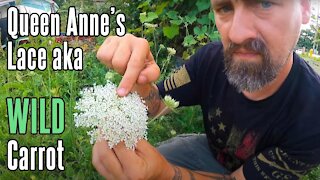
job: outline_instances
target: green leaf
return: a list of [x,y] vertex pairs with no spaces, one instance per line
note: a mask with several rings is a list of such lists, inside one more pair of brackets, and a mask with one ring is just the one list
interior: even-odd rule
[[163,27],[163,30],[164,36],[170,39],[172,39],[176,36],[179,35],[179,26],[175,25],[171,25],[173,26],[167,26]]
[[211,41],[219,40],[220,38],[220,34],[217,32],[219,31],[216,31],[209,33],[208,36],[209,37]]
[[178,20],[170,20],[170,23],[175,25],[179,25],[178,26],[184,22],[180,19],[176,19]]
[[186,60],[189,59],[191,55],[187,52],[189,51],[184,51],[182,57],[185,61]]
[[198,8],[199,12],[201,12],[205,10],[210,8],[210,1],[206,0],[198,0],[196,4],[197,8]]
[[208,29],[208,26],[203,26],[202,29],[202,31],[204,34],[207,33]]
[[137,8],[138,9],[149,6],[149,1],[146,1],[140,4],[139,5]]
[[193,9],[193,10],[187,13],[187,16],[191,17],[195,17],[196,19],[196,17],[199,12],[200,11],[198,11],[195,9]]
[[197,42],[193,36],[191,35],[189,35],[185,37],[183,42],[183,46],[186,47],[191,46],[196,44]]
[[168,17],[173,20],[177,20],[178,18],[178,12],[176,11],[169,11],[167,14]]
[[140,13],[140,17],[139,18],[141,23],[151,22],[159,17],[158,16],[155,12],[149,12],[147,13]]
[[27,88],[23,86],[23,83],[15,82],[9,82],[3,85],[3,87],[7,90],[12,89],[10,88],[14,89],[17,89],[22,90]]
[[208,25],[210,20],[208,15],[206,14],[204,15],[200,18],[197,19],[197,22],[202,25],[207,24]]
[[201,33],[201,29],[199,27],[195,27],[194,29],[194,33],[197,35],[200,35]]
[[186,15],[185,20],[188,24],[192,24],[198,19],[194,16],[187,16]]
[[133,33],[138,33],[142,31],[142,28],[140,27],[138,27],[134,29],[128,29],[128,32],[132,34]]
[[159,5],[157,5],[156,10],[156,14],[158,15],[162,14],[162,13],[165,7],[166,9],[167,5],[168,7],[169,1],[165,1],[167,2],[163,2]]
[[202,28],[196,27],[194,29],[194,33],[199,36],[202,35],[203,35],[207,32],[208,28],[207,26],[203,26]]
[[201,46],[206,44],[206,42],[204,41],[202,41],[208,39],[206,35],[204,34],[202,34],[198,36],[197,35],[196,39]]
[[214,22],[215,22],[214,13],[211,11],[208,16],[211,21]]

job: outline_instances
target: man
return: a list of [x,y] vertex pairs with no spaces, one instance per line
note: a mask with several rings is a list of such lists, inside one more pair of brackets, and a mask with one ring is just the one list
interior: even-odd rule
[[122,38],[116,37],[108,37],[98,52],[97,57],[109,67],[124,75],[117,92],[121,96],[125,96],[132,90],[138,91],[146,100],[150,116],[154,116],[163,110],[164,105],[159,97],[168,94],[179,101],[181,105],[186,106],[199,104],[202,108],[206,135],[188,135],[180,136],[163,143],[156,149],[144,140],[138,142],[136,151],[127,150],[123,144],[117,145],[114,149],[110,149],[105,141],[98,141],[93,148],[93,163],[99,173],[108,179],[299,179],[320,162],[320,114],[319,110],[320,100],[320,77],[300,58],[293,51],[300,33],[300,25],[308,22],[310,15],[310,5],[308,0],[257,1],[253,0],[211,0],[215,16],[216,24],[221,36],[221,42],[211,43],[200,49],[190,60],[168,79],[156,86],[152,84],[159,76],[159,68],[155,63],[146,40],[129,35]]

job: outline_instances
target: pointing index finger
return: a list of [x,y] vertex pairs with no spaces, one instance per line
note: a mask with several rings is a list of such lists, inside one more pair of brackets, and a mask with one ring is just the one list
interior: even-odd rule
[[127,67],[127,68],[121,81],[119,85],[117,92],[119,96],[124,96],[128,94],[130,92],[134,85],[136,83],[141,72],[145,67],[145,62],[150,52],[149,46],[147,41],[143,39],[141,39],[136,45],[135,47],[132,47],[132,53],[129,60]]

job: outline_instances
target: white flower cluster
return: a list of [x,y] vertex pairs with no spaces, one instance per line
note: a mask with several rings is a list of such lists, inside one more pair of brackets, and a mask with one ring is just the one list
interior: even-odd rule
[[128,149],[134,149],[138,140],[143,139],[147,139],[147,122],[148,118],[147,113],[147,108],[143,101],[137,93],[131,93],[125,97],[119,97],[116,93],[116,86],[110,82],[103,86],[101,85],[95,85],[91,87],[83,89],[80,93],[82,97],[76,104],[75,108],[81,112],[74,114],[76,127],[88,127],[93,129],[87,133],[91,136],[91,142],[92,144],[100,137],[108,141],[109,148],[112,148],[120,142],[123,141]]
[[172,56],[176,54],[176,50],[173,48],[167,47],[167,49],[169,56]]

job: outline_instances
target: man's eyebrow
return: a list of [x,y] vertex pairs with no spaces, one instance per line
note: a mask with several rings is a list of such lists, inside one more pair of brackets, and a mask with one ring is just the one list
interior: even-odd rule
[[223,5],[231,2],[232,1],[236,2],[239,1],[243,1],[245,3],[250,5],[251,3],[255,3],[263,1],[261,0],[212,0],[212,4],[213,8],[217,6]]
[[215,7],[220,5],[223,4],[230,2],[232,0],[212,0],[212,6]]

